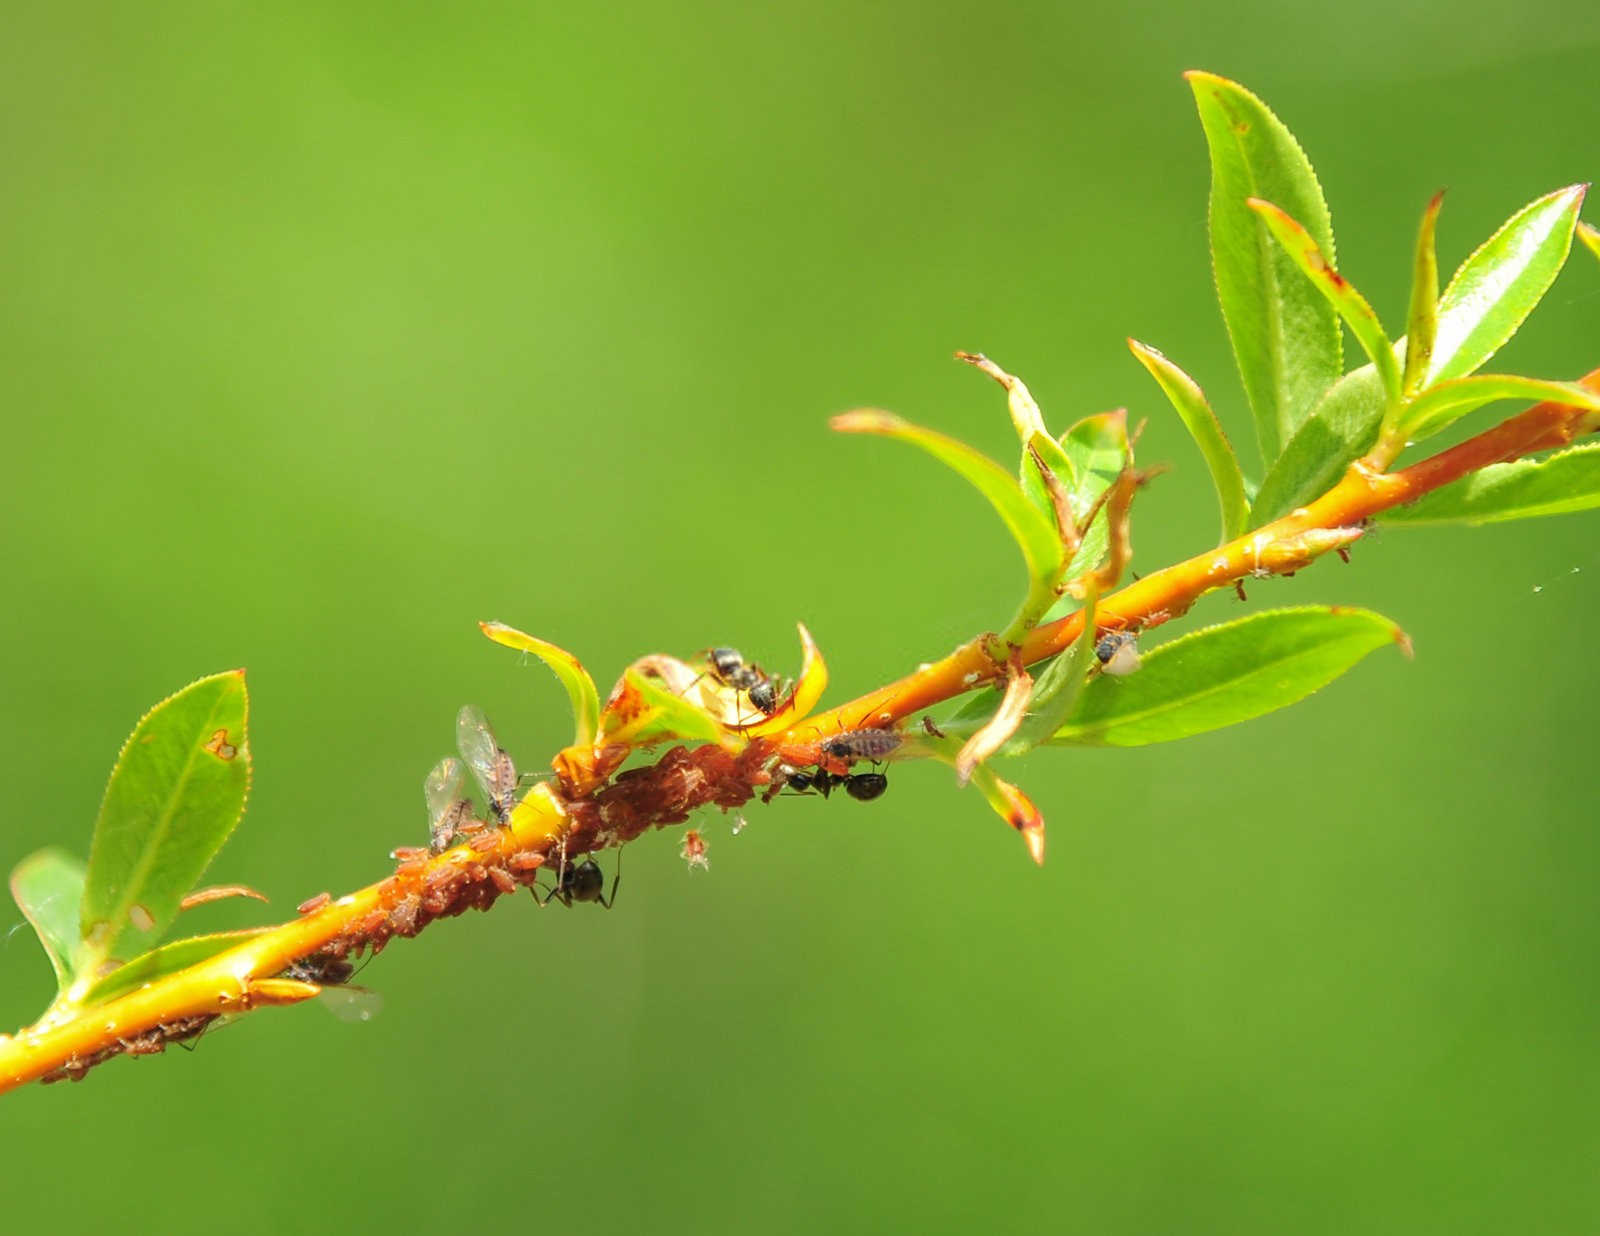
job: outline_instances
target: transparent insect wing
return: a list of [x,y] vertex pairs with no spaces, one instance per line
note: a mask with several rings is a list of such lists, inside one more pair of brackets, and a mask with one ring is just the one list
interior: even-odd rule
[[480,709],[470,705],[462,708],[458,716],[457,729],[458,748],[463,759],[487,798],[492,799],[496,796],[497,768],[500,751],[486,717]]
[[337,1019],[349,1023],[364,1023],[372,1020],[383,1008],[383,1000],[380,994],[365,987],[343,985],[324,987],[316,1001]]
[[461,762],[454,757],[447,757],[438,763],[425,779],[424,788],[430,824],[437,823],[462,797],[464,771]]

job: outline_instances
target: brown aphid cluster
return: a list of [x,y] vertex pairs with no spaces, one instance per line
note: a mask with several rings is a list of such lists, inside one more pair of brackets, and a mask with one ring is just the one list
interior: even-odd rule
[[769,741],[755,740],[735,755],[716,745],[671,748],[654,764],[618,773],[612,783],[587,798],[566,803],[570,825],[566,840],[569,854],[593,849],[602,836],[608,844],[619,844],[633,839],[649,828],[659,828],[685,822],[696,809],[713,805],[726,810],[743,806],[762,787],[768,784],[775,750]]
[[140,1056],[163,1053],[169,1043],[181,1042],[197,1037],[216,1018],[212,1015],[199,1015],[161,1024],[140,1034],[121,1039],[88,1055],[71,1057],[62,1067],[40,1077],[41,1084],[49,1084],[65,1080],[80,1081],[97,1065],[118,1055]]
[[[397,847],[395,873],[378,886],[379,904],[337,938],[285,968],[282,976],[333,987],[349,981],[354,968],[348,959],[366,951],[376,955],[394,936],[414,937],[435,920],[489,907],[501,897],[533,884],[549,857],[538,850],[522,850],[496,859],[491,855],[506,839],[506,829],[494,827],[472,836],[466,847],[435,856],[418,847]],[[758,739],[735,756],[717,745],[671,748],[655,764],[619,773],[611,784],[586,797],[564,801],[569,826],[563,838],[568,858],[632,839],[650,828],[683,823],[698,808],[714,805],[726,809],[742,806],[769,783],[774,747]],[[165,1024],[69,1062],[42,1081],[80,1080],[95,1065],[118,1054],[143,1055],[162,1052],[168,1043],[197,1037],[215,1017],[209,1014]],[[300,914],[315,913],[332,902],[323,892],[296,907]]]

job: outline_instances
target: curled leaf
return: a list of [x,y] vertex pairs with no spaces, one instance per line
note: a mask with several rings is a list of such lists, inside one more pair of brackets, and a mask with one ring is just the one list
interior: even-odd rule
[[1033,684],[1032,679],[1018,661],[1007,666],[1006,684],[998,707],[989,721],[970,736],[957,757],[955,766],[959,783],[964,784],[969,780],[975,768],[984,762],[1011,739],[1023,719]]
[[47,848],[35,852],[16,865],[10,877],[10,888],[16,904],[35,931],[56,974],[59,990],[63,992],[71,985],[75,972],[74,962],[80,939],[80,908],[85,880],[85,865],[81,860],[57,848]]
[[1056,656],[1039,676],[1028,704],[1028,713],[1003,751],[1007,755],[1021,755],[1050,739],[1072,713],[1093,662],[1097,636],[1095,620],[1097,596],[1092,590],[1085,599],[1082,631],[1070,649]]
[[1193,437],[1210,472],[1220,505],[1222,522],[1221,541],[1232,540],[1245,530],[1248,513],[1243,477],[1236,455],[1200,386],[1179,367],[1154,348],[1129,338],[1128,347],[1155,379]]
[[726,727],[701,704],[674,690],[672,684],[680,675],[669,677],[662,672],[662,666],[677,659],[653,655],[638,661],[626,669],[607,700],[599,721],[599,732],[595,746],[640,746],[679,739],[721,742],[727,737]]
[[834,416],[830,425],[840,432],[874,434],[912,443],[940,460],[978,489],[1004,521],[1022,553],[1032,582],[1053,585],[1062,567],[1062,547],[1051,521],[1026,498],[1017,480],[984,455],[959,440],[913,424],[890,413],[873,409],[862,409]]
[[485,635],[495,642],[536,656],[552,670],[568,693],[575,719],[574,747],[592,744],[598,731],[600,704],[597,689],[592,679],[576,656],[557,646],[497,621],[479,623]]
[[1049,434],[1039,408],[1022,380],[1005,371],[984,355],[959,351],[955,355],[957,359],[972,365],[992,378],[1006,390],[1011,418],[1020,440],[1025,445],[1034,434]]
[[986,765],[974,769],[972,781],[990,805],[1022,838],[1033,861],[1040,866],[1044,863],[1046,842],[1045,822],[1042,814],[1029,797],[1016,786],[994,774]]
[[214,886],[194,891],[181,899],[179,906],[180,911],[186,911],[200,905],[220,900],[241,897],[267,903],[270,899],[264,894],[248,886],[237,884],[233,885]]
[[740,732],[746,737],[755,738],[783,732],[802,721],[815,708],[826,688],[828,681],[828,673],[825,661],[807,627],[802,623],[797,625],[802,649],[802,662],[798,678],[792,691],[772,715],[752,725],[743,727]]

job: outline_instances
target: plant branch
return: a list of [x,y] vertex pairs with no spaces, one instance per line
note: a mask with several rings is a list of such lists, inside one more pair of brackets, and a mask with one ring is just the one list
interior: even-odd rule
[[[650,828],[680,823],[701,806],[739,807],[771,782],[770,767],[786,749],[804,749],[841,730],[888,725],[1005,676],[1006,664],[993,656],[995,637],[987,632],[912,675],[798,723],[784,734],[754,740],[736,754],[714,744],[692,749],[673,747],[652,765],[618,774],[609,784],[581,797],[566,798],[547,782],[520,801],[507,822],[439,855],[406,854],[390,877],[346,896],[308,907],[300,918],[266,930],[198,965],[158,978],[137,991],[91,1007],[58,1007],[37,1025],[0,1038],[0,1093],[38,1079],[77,1078],[111,1055],[159,1052],[169,1042],[192,1038],[214,1020],[271,1005],[299,1003],[339,980],[344,957],[382,949],[393,936],[413,936],[435,919],[491,906],[499,897],[532,883],[540,870],[573,856],[624,843]],[[1484,467],[1560,446],[1600,427],[1596,413],[1544,402],[1484,433],[1398,472],[1386,473],[1369,458],[1352,465],[1342,480],[1320,499],[1252,533],[1136,581],[1097,602],[1096,625],[1114,629],[1147,629],[1184,613],[1203,595],[1254,575],[1289,574],[1360,537],[1371,516],[1409,502]],[[1028,632],[1015,659],[1018,668],[1064,652],[1082,631],[1081,611]],[[1600,393],[1600,369],[1580,381]]]

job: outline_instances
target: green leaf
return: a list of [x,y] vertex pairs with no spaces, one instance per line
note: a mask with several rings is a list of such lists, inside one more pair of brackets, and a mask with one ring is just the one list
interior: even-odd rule
[[159,704],[142,719],[122,749],[111,776],[95,826],[82,907],[83,948],[78,968],[81,973],[92,974],[101,962],[143,952],[161,936],[178,913],[180,899],[192,888],[233,830],[242,814],[250,778],[245,677],[240,669],[201,679]]
[[1492,465],[1437,490],[1414,503],[1389,510],[1380,517],[1385,523],[1416,526],[1458,523],[1474,525],[1577,512],[1600,507],[1600,442],[1589,442],[1537,460],[1528,459]]
[[71,985],[75,971],[74,962],[80,939],[80,908],[85,878],[85,867],[81,860],[59,849],[46,847],[23,859],[13,870],[10,879],[10,888],[17,905],[36,932],[56,974],[59,990],[63,992]]
[[[1073,464],[1074,479],[1070,493],[1073,507],[1081,521],[1131,461],[1131,451],[1127,431],[1125,410],[1118,410],[1086,417],[1069,428],[1059,439],[1061,447]],[[1102,510],[1086,530],[1079,548],[1065,574],[1070,579],[1095,567],[1106,552],[1109,536],[1107,518]]]
[[1212,175],[1209,215],[1212,257],[1220,304],[1255,420],[1265,465],[1270,466],[1327,388],[1338,378],[1342,369],[1342,342],[1337,317],[1328,302],[1304,279],[1291,258],[1268,237],[1265,226],[1245,203],[1250,196],[1273,201],[1304,224],[1322,253],[1332,262],[1335,253],[1329,213],[1311,164],[1293,136],[1261,100],[1236,83],[1208,73],[1188,72],[1210,152]]
[[1070,497],[1076,488],[1075,468],[1071,459],[1058,442],[1047,433],[1034,433],[1024,445],[1019,474],[1022,491],[1037,511],[1055,528],[1057,524],[1057,514],[1053,496],[1030,451],[1029,446],[1053,474],[1063,491]]
[[963,442],[906,421],[891,413],[874,409],[861,409],[832,417],[830,424],[841,432],[878,434],[908,442],[931,454],[971,483],[990,503],[1006,525],[1022,553],[1029,575],[1028,594],[1003,633],[1005,639],[1015,641],[1042,617],[1056,599],[1055,584],[1061,576],[1065,551],[1053,518],[1047,517],[1024,493],[1019,481],[990,459]]
[[585,746],[592,744],[598,729],[600,702],[596,686],[577,657],[561,648],[502,623],[492,621],[479,624],[485,635],[497,643],[538,656],[553,672],[568,692],[575,719],[576,735],[572,745]]
[[1008,756],[1021,755],[1048,741],[1072,714],[1086,679],[1096,646],[1095,599],[1092,592],[1085,604],[1082,630],[1070,649],[1056,656],[1038,677],[1029,704],[1028,712],[1009,743],[1001,751]]
[[959,440],[906,421],[894,414],[874,409],[863,409],[834,416],[831,426],[841,432],[878,434],[915,445],[941,461],[978,489],[1002,519],[1021,550],[1031,578],[1054,580],[1061,568],[1062,547],[1052,522],[1026,499],[1017,480],[995,462]]
[[726,737],[723,727],[701,706],[672,691],[657,678],[643,673],[636,664],[627,669],[607,705],[607,719],[616,719],[617,725],[609,730],[603,727],[598,740],[604,744],[626,744],[640,746],[681,739],[720,742]]
[[1344,607],[1305,607],[1268,611],[1185,635],[1144,655],[1141,671],[1120,679],[1102,675],[1086,686],[1073,719],[1056,733],[1053,742],[1076,745],[1137,746],[1183,738],[1243,722],[1298,701],[1339,676],[1373,650],[1393,641],[1405,647],[1405,636],[1394,623],[1370,611]]
[[1242,534],[1247,525],[1248,510],[1242,473],[1236,456],[1202,390],[1184,371],[1155,349],[1130,338],[1127,345],[1155,379],[1192,435],[1208,467],[1218,496],[1222,521],[1221,540],[1225,542]]
[[1600,259],[1600,231],[1587,223],[1579,222],[1576,229],[1578,237],[1584,244],[1596,257]]
[[1469,374],[1486,362],[1517,330],[1553,282],[1568,254],[1579,210],[1587,185],[1569,186],[1537,199],[1516,213],[1462,264],[1439,300],[1437,332],[1427,374],[1427,385]]
[[105,1002],[130,992],[156,979],[203,962],[260,934],[268,928],[250,928],[180,939],[138,956],[93,983],[82,992],[77,1001],[80,1005],[89,1006]]
[[1369,359],[1376,367],[1390,406],[1399,399],[1401,379],[1393,348],[1374,310],[1354,286],[1337,271],[1303,226],[1274,203],[1251,197],[1246,204],[1261,217],[1274,237],[1311,283],[1328,301],[1349,327]]
[[1409,440],[1421,440],[1444,429],[1473,410],[1492,402],[1514,399],[1548,400],[1593,410],[1600,409],[1600,398],[1579,384],[1502,375],[1479,375],[1445,381],[1429,387],[1403,410],[1398,434]]
[[1410,397],[1421,387],[1432,356],[1437,328],[1438,296],[1438,273],[1435,237],[1437,220],[1443,197],[1442,190],[1431,199],[1424,213],[1417,240],[1413,268],[1413,280],[1408,313],[1407,339],[1402,391],[1405,396]]
[[1332,386],[1266,474],[1252,507],[1250,525],[1255,528],[1278,518],[1322,495],[1338,481],[1350,463],[1368,451],[1377,439],[1385,412],[1384,389],[1374,366],[1368,363],[1346,375]]

